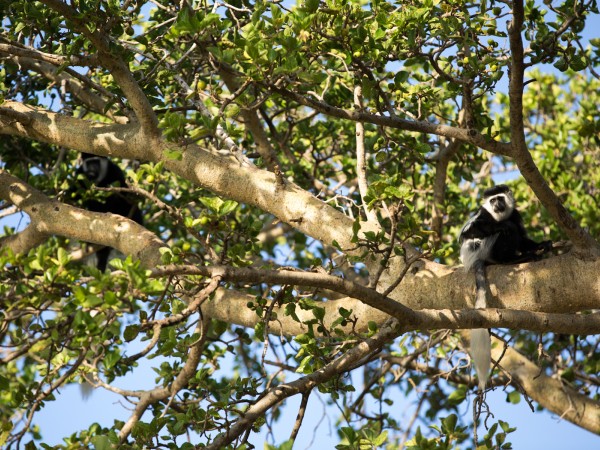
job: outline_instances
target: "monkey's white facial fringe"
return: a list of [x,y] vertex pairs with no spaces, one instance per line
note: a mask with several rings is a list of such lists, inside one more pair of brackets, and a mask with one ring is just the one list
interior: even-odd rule
[[[97,185],[106,178],[108,172],[109,166],[109,161],[105,158],[97,157],[94,157],[83,160],[82,165],[84,173],[89,173],[87,174],[95,173],[97,168],[97,174],[94,179],[90,179],[93,183]],[[96,168],[92,167],[95,165],[99,166]]]

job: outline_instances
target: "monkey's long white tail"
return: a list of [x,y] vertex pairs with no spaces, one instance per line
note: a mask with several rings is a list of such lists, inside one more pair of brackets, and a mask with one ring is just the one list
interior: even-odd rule
[[[490,373],[491,361],[491,338],[488,329],[473,329],[471,332],[471,355],[478,379],[478,384],[480,391],[484,391]],[[475,308],[483,308],[487,307],[487,282],[485,274],[485,263],[482,261],[477,261],[472,268],[475,274],[476,288],[476,295]]]
[[480,391],[484,391],[489,376],[491,361],[491,343],[489,331],[486,329],[471,329],[471,355],[478,379],[478,386]]

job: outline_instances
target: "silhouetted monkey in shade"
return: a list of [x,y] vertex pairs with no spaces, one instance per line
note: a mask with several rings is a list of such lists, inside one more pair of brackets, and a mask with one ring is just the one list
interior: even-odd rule
[[[109,187],[126,187],[125,177],[120,167],[107,158],[84,153],[82,153],[82,163],[76,172],[79,182],[79,188],[81,191],[89,189],[91,185],[104,188]],[[134,200],[124,193],[116,192],[109,192],[102,198],[94,198],[84,199],[83,206],[90,211],[117,214],[131,219],[139,224],[143,224],[143,218],[140,210]],[[110,253],[112,249],[109,247],[104,247],[96,252],[97,260],[97,267],[101,272],[106,269]],[[80,193],[76,195],[83,197]]]

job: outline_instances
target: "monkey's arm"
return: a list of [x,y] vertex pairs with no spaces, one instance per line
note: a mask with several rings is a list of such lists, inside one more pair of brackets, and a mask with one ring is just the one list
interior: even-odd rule
[[459,236],[459,242],[461,243],[467,239],[483,239],[496,234],[496,223],[484,209],[480,209],[474,216],[469,219],[463,227]]

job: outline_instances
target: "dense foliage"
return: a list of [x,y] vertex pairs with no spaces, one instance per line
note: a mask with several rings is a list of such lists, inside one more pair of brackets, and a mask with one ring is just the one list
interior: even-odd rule
[[[129,420],[95,424],[64,439],[64,447],[129,448],[252,448],[254,432],[269,426],[278,429],[273,443],[289,449],[300,433],[308,397],[320,395],[339,432],[339,448],[510,448],[510,432],[521,424],[489,420],[473,442],[473,417],[463,411],[473,400],[482,408],[468,362],[466,336],[459,329],[494,325],[498,360],[490,388],[505,388],[509,402],[518,402],[522,395],[584,428],[600,433],[597,419],[600,358],[595,314],[589,314],[589,328],[578,328],[599,297],[592,272],[564,269],[597,261],[600,232],[600,40],[592,35],[600,23],[596,1],[400,1],[308,0],[295,4],[285,1],[4,0],[0,42],[0,217],[5,237],[0,242],[0,444],[9,448],[44,443],[44,429],[37,428],[36,415],[68,384],[86,383],[118,393],[133,403]],[[569,240],[553,258],[525,266],[521,285],[502,291],[511,268],[495,270],[497,308],[533,310],[531,315],[427,315],[432,308],[458,311],[470,308],[472,279],[451,267],[458,263],[455,238],[484,188],[499,181],[510,183],[533,239]],[[83,198],[72,193],[81,151],[113,158],[127,174],[130,192],[143,209],[145,230],[127,220],[82,210]],[[103,273],[84,262],[91,244],[113,246],[126,254]],[[154,389],[125,390],[116,386],[147,358],[154,369]],[[302,397],[296,422],[277,428],[287,398]],[[542,272],[561,286],[549,285],[547,296],[533,283]],[[412,420],[400,420],[398,405],[413,399]],[[512,369],[511,357],[530,372],[531,385]],[[561,402],[542,392],[540,383],[569,397]],[[561,302],[570,287],[584,300]],[[576,283],[563,283],[559,272]]]

